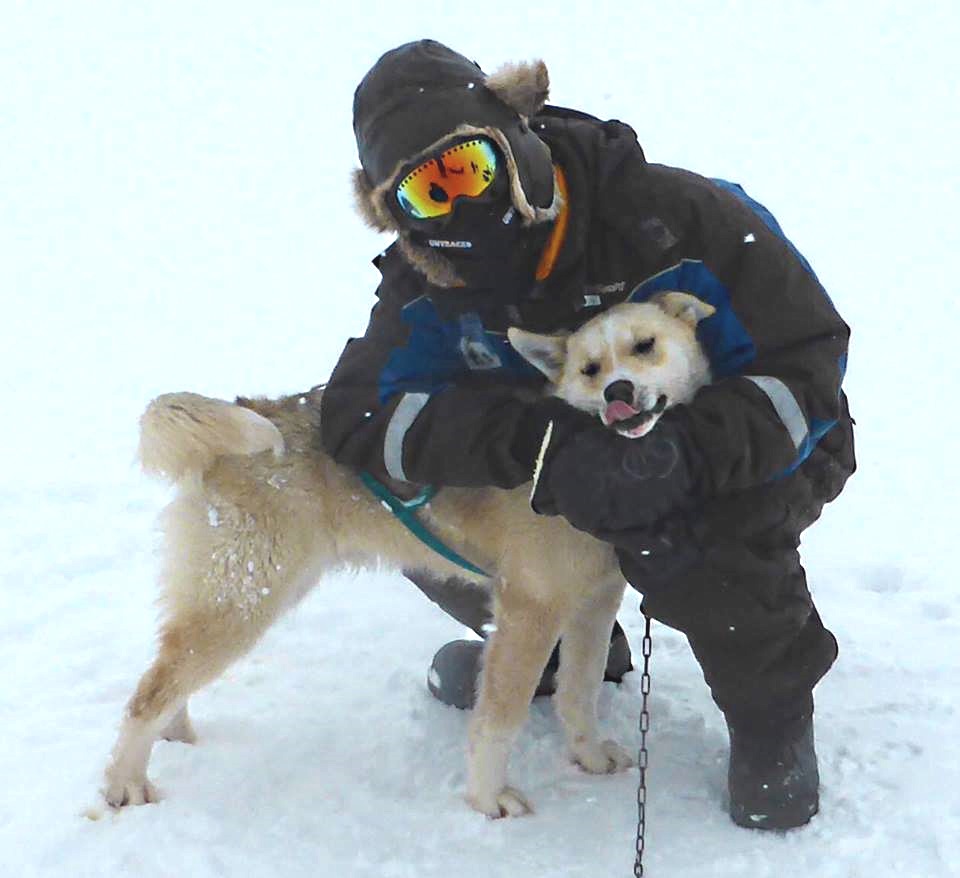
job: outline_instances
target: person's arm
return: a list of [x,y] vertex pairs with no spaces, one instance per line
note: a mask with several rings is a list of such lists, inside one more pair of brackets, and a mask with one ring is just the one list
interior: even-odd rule
[[842,413],[841,386],[846,368],[849,330],[811,269],[790,244],[756,222],[744,236],[738,228],[733,242],[728,235],[703,262],[728,289],[734,313],[739,314],[755,348],[755,356],[740,375],[724,377],[700,391],[692,405],[680,408],[670,416],[704,455],[708,489],[719,494],[748,489],[786,475],[803,463],[822,436],[835,426]]
[[321,406],[322,446],[338,462],[371,472],[375,477],[423,484],[512,487],[531,480],[533,459],[548,418],[537,414],[532,428],[528,407],[509,386],[476,386],[458,354],[452,357],[448,346],[423,334],[413,343],[409,314],[404,315],[404,296],[396,293],[409,278],[410,269],[398,263],[399,255],[390,254],[379,261],[384,277],[365,335],[349,341],[323,393]]
[[721,284],[756,351],[742,373],[724,377],[700,391],[692,403],[669,411],[648,436],[633,441],[596,429],[569,431],[559,419],[544,454],[534,499],[535,509],[565,515],[575,526],[614,543],[632,543],[631,532],[650,527],[676,509],[692,505],[707,497],[743,491],[791,474],[841,415],[840,386],[843,376],[849,332],[812,272],[789,245],[750,215],[734,209],[718,195],[714,212],[699,205],[704,256],[681,280]]

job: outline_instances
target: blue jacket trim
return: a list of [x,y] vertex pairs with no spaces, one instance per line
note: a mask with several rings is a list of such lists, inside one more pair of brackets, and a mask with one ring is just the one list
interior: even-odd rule
[[[777,476],[778,478],[793,473],[808,458],[821,438],[839,423],[838,419],[827,420],[811,419],[809,430],[807,436],[798,450],[798,458],[785,471]],[[847,367],[847,354],[843,352],[838,361],[839,380],[838,387],[838,400]]]
[[644,281],[629,294],[628,301],[643,302],[660,292],[681,291],[690,293],[713,306],[716,310],[712,316],[700,322],[697,327],[697,336],[707,354],[715,380],[742,374],[755,357],[755,345],[732,307],[728,289],[701,260],[684,259],[678,264]]
[[753,211],[761,220],[767,228],[783,241],[805,269],[821,287],[825,296],[830,300],[830,298],[809,262],[786,235],[779,223],[770,211],[763,205],[748,195],[741,185],[718,178],[711,178],[711,181],[722,189],[732,194]]
[[455,320],[442,320],[429,297],[421,296],[402,308],[401,319],[412,328],[405,345],[392,351],[380,375],[378,392],[381,405],[397,393],[437,393],[458,377],[478,371],[483,371],[508,377],[526,377],[539,375],[538,371],[513,349],[505,335],[486,330],[477,314],[468,313]]
[[821,438],[838,423],[837,419],[826,421],[812,419],[810,428],[803,442],[798,449],[798,453],[794,462],[784,470],[773,477],[771,482],[790,475],[796,471],[810,455]]

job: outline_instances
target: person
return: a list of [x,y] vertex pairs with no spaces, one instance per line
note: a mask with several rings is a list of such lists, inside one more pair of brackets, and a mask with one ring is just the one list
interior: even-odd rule
[[[817,277],[769,212],[738,185],[647,162],[632,127],[547,104],[548,76],[544,62],[508,65],[488,77],[475,63],[440,43],[423,39],[389,51],[368,71],[354,94],[354,126],[361,168],[354,175],[357,205],[370,226],[395,233],[396,241],[374,261],[383,277],[365,336],[348,342],[321,399],[322,445],[336,459],[391,485],[514,487],[530,480],[539,461],[531,505],[537,513],[556,515],[614,546],[626,580],[642,593],[645,613],[685,634],[729,729],[729,811],[736,824],[761,829],[786,829],[805,824],[819,808],[819,777],[814,743],[812,689],[834,662],[838,646],[814,608],[798,553],[800,536],[855,470],[852,423],[842,385],[849,333]],[[697,330],[710,359],[713,380],[690,404],[668,410],[647,437],[628,439],[543,393],[543,379],[511,349],[504,333],[510,325],[545,333],[571,330],[617,302],[644,300],[665,289],[691,292],[717,309]],[[468,705],[478,668],[478,642],[456,641],[440,650],[430,671],[431,692],[449,703]],[[477,589],[407,571],[428,596],[483,636],[490,615]],[[626,640],[618,626],[612,634],[608,679],[619,679],[631,666]],[[540,691],[552,686],[548,669]]]

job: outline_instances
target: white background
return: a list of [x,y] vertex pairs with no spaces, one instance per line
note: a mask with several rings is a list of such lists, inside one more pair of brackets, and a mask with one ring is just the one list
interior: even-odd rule
[[[194,700],[199,745],[158,744],[151,773],[167,797],[159,805],[113,813],[97,808],[97,787],[123,705],[153,652],[155,563],[152,521],[168,492],[143,480],[133,463],[138,415],[152,395],[184,388],[211,395],[294,392],[326,379],[348,335],[362,333],[378,278],[369,261],[385,244],[352,214],[349,173],[356,163],[351,124],[352,89],[384,50],[424,35],[442,40],[492,70],[505,61],[543,57],[551,70],[553,102],[633,124],[649,159],[740,182],[772,211],[813,265],[853,332],[846,386],[856,420],[860,471],[803,542],[805,563],[822,616],[841,641],[841,659],[818,689],[818,742],[824,786],[822,814],[805,830],[776,838],[735,828],[723,812],[724,728],[682,636],[656,628],[647,869],[650,876],[946,876],[960,874],[960,766],[956,544],[958,340],[958,10],[953,3],[554,3],[413,4],[225,3],[0,3],[0,354],[5,385],[0,495],[0,874],[14,876],[613,876],[631,872],[636,773],[596,780],[564,764],[553,709],[539,702],[514,758],[515,776],[539,806],[532,818],[491,823],[462,803],[465,715],[431,700],[422,681],[435,648],[463,632],[396,574],[365,574],[326,581],[247,658]],[[606,687],[601,708],[608,732],[635,746],[639,683],[634,673],[621,688]],[[620,617],[638,648],[637,597],[630,595]]]

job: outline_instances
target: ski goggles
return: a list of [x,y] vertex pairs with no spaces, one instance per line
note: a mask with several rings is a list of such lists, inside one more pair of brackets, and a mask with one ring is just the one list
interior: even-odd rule
[[455,200],[461,197],[476,198],[486,193],[496,179],[500,162],[498,152],[492,141],[484,137],[474,137],[451,146],[417,166],[402,178],[394,191],[400,208],[408,217],[419,220],[432,219],[448,215],[453,211]]

